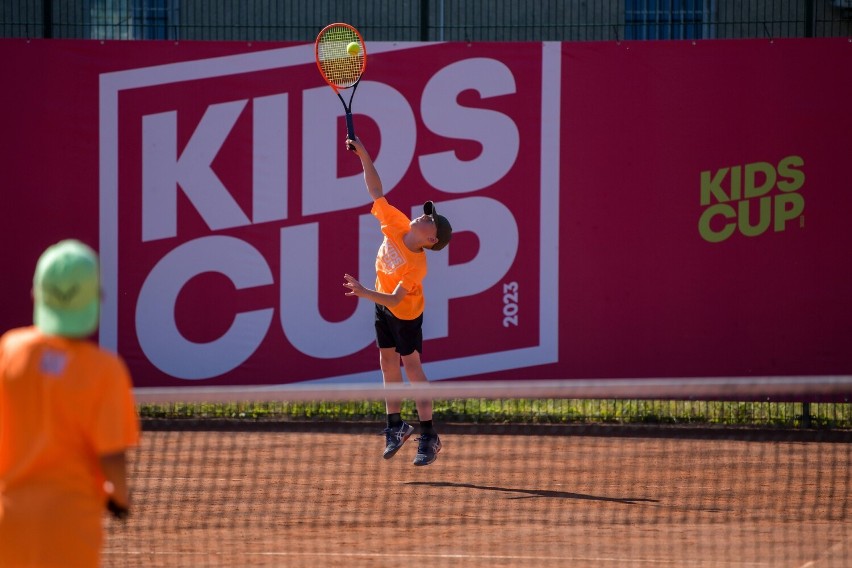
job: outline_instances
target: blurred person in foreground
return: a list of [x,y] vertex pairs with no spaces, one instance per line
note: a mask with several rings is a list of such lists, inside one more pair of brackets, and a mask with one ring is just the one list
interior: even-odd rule
[[37,261],[33,284],[34,325],[7,331],[0,339],[0,565],[12,567],[99,567],[103,536],[103,514],[106,507],[116,518],[125,519],[131,507],[127,478],[126,450],[138,443],[139,426],[129,373],[120,357],[101,348],[89,338],[98,328],[101,289],[98,256],[91,248],[76,240],[64,240],[48,248]]

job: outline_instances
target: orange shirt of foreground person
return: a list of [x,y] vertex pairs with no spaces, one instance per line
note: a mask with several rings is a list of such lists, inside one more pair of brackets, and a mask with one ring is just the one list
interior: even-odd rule
[[103,514],[106,506],[120,518],[130,510],[125,451],[138,443],[139,426],[129,374],[123,361],[86,338],[97,330],[100,299],[99,267],[96,252],[77,240],[65,240],[47,249],[38,261],[33,285],[34,326],[10,330],[0,338],[0,565],[4,567],[99,567],[103,535]]

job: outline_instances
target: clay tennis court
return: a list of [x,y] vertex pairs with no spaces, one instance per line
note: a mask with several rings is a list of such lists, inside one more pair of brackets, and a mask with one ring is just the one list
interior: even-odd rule
[[182,431],[148,430],[133,460],[135,514],[123,527],[109,521],[104,566],[254,566],[393,567],[407,565],[492,567],[497,566],[649,566],[838,568],[852,564],[851,435],[847,432],[729,430],[653,427],[593,427],[445,426],[442,430],[443,451],[434,465],[417,469],[411,463],[417,448],[413,437],[391,461],[380,459],[383,441],[378,424],[288,424]]

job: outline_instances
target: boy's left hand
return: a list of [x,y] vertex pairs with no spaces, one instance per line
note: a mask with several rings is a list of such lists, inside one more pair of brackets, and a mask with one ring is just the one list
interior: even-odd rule
[[365,289],[363,285],[356,279],[352,276],[348,274],[343,274],[346,281],[343,285],[350,289],[345,295],[350,296],[354,295],[359,297],[362,296]]

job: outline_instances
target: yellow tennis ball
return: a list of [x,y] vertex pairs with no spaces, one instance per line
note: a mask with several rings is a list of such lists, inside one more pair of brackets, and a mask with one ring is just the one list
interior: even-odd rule
[[346,47],[346,49],[349,54],[353,56],[357,56],[358,55],[360,51],[360,47],[358,43],[356,42],[350,42]]

